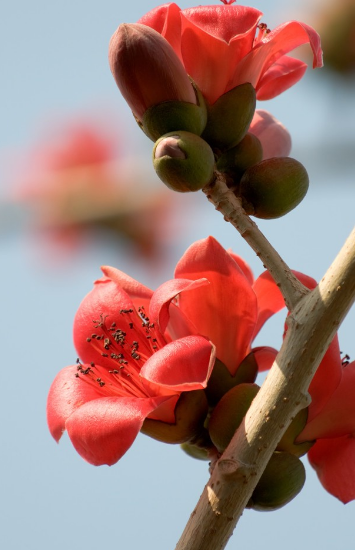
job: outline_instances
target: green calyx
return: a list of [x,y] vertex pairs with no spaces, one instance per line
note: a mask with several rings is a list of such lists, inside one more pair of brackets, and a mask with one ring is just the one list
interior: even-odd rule
[[295,443],[295,441],[304,428],[307,422],[308,412],[308,407],[300,411],[295,417],[284,434],[279,443],[276,449],[278,451],[282,451],[287,452],[296,456],[300,457],[307,453],[309,449],[313,446],[314,442]]
[[158,176],[170,189],[180,192],[192,192],[200,190],[211,182],[213,178],[215,165],[215,161],[213,152],[209,145],[200,137],[192,133],[184,131],[178,131],[166,134],[159,139],[156,143],[153,150],[153,165]]
[[241,423],[252,402],[259,390],[259,385],[244,383],[236,386],[227,392],[217,404],[212,413],[209,421],[208,428],[210,437],[213,443],[219,452],[223,452],[228,445],[237,429]]
[[263,156],[263,152],[261,143],[259,139],[251,133],[247,133],[245,136],[237,145],[226,151],[220,156],[216,164],[217,170],[228,174],[236,181],[238,181],[246,170],[261,161]]
[[217,404],[220,400],[229,390],[238,385],[244,383],[252,383],[255,381],[258,371],[258,367],[252,351],[240,364],[234,376],[232,376],[226,366],[220,360],[216,359],[212,372],[205,391],[210,405],[213,406]]
[[289,503],[302,489],[306,479],[305,469],[301,461],[294,455],[284,452],[274,452],[255,489],[246,507],[261,511],[273,511],[278,509]]
[[215,103],[208,107],[208,117],[207,124],[202,136],[211,146],[223,150],[230,148],[239,143],[247,133],[255,111],[256,103],[256,93],[254,87],[249,83],[245,83],[234,88],[217,99]]
[[201,93],[193,82],[192,84],[195,91],[197,104],[190,103],[183,101],[167,101],[153,106],[147,109],[144,114],[141,122],[137,121],[139,125],[146,135],[153,141],[155,141],[165,134],[181,130],[193,133],[197,135],[201,135],[207,123],[207,109],[205,101]]
[[175,408],[175,424],[169,424],[164,422],[147,418],[142,425],[141,432],[155,439],[166,443],[177,444],[186,442],[197,436],[203,429],[204,422],[208,411],[208,405],[204,390],[196,390],[188,392],[183,392],[178,401]]
[[264,160],[247,169],[241,178],[238,191],[238,195],[242,197],[242,204],[247,214],[264,219],[272,219],[280,217],[288,213],[296,207],[303,199],[307,192],[309,184],[309,180],[307,172],[301,163],[292,158],[286,157],[276,157]]

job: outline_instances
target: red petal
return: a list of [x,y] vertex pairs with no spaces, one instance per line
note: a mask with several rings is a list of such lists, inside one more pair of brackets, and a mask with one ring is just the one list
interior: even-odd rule
[[250,351],[250,344],[256,320],[257,309],[256,298],[250,284],[242,271],[233,259],[212,236],[193,244],[185,253],[176,266],[175,277],[195,280],[205,276],[211,284],[200,288],[186,294],[181,294],[179,298],[179,308],[196,327],[199,334],[205,336],[215,344],[217,357],[226,365],[230,372],[234,374],[239,364]]
[[312,401],[309,407],[308,422],[309,424],[320,412],[322,415],[322,410],[325,405],[340,383],[342,375],[342,371],[338,339],[337,334],[333,339],[316,372],[316,373],[309,387],[309,391]]
[[305,24],[295,21],[291,21],[279,26],[271,32],[267,34],[258,44],[240,63],[235,74],[234,85],[235,86],[245,82],[250,82],[257,90],[259,86],[260,80],[269,68],[284,55],[293,50],[302,44],[309,43],[312,49],[314,56],[313,67],[322,67],[322,52],[320,44],[320,37],[312,28]]
[[[346,435],[355,431],[355,362],[351,363],[341,370],[337,345],[333,343],[333,361],[342,374],[341,380],[334,392],[319,413],[315,415],[311,408],[308,422],[300,437],[303,441],[324,438],[340,437]],[[323,380],[327,380],[327,376],[324,372],[322,377],[319,381],[319,386]],[[319,392],[323,389],[320,387]]]
[[47,400],[47,421],[50,432],[54,439],[58,442],[65,430],[65,424],[67,420],[76,409],[80,407],[85,403],[100,397],[100,393],[92,386],[75,377],[77,370],[77,365],[72,365],[65,368],[60,371],[55,378],[50,388]]
[[147,415],[157,407],[165,398],[151,398],[147,399],[125,398],[105,397],[86,403],[70,416],[66,424],[68,434],[76,450],[85,460],[94,465],[111,465],[117,462],[125,453],[133,443]]
[[259,100],[269,100],[280,94],[298,82],[303,76],[307,68],[307,64],[297,59],[285,56],[269,68],[258,83],[257,98]]
[[181,50],[183,62],[188,73],[195,81],[207,99],[213,104],[220,95],[234,87],[229,85],[236,66],[241,59],[251,50],[257,25],[262,15],[259,11],[249,7],[227,5],[229,6],[200,6],[196,8],[186,9],[181,12],[182,28]]
[[213,367],[215,359],[215,350],[212,344],[206,339],[200,336],[189,336],[170,343],[165,346],[148,359],[141,371],[141,376],[151,382],[179,392],[205,388]]
[[254,283],[254,276],[252,271],[250,267],[244,259],[234,253],[233,252],[233,251],[228,249],[228,253],[233,259],[237,264],[239,267],[243,272],[250,284],[251,285],[255,284]]
[[[256,336],[266,321],[273,315],[285,307],[284,299],[279,288],[268,271],[266,271],[260,275],[253,285],[253,289],[257,297],[258,309],[258,318],[254,336]],[[317,285],[316,281],[310,277],[294,270],[293,272],[302,283],[308,288],[312,289]]]
[[251,352],[253,353],[257,363],[259,373],[270,369],[278,353],[276,349],[270,347],[264,346],[252,348]]
[[136,309],[142,306],[148,310],[150,300],[153,294],[153,291],[118,269],[108,266],[101,267],[103,273],[127,293],[131,299]]
[[[103,356],[104,349],[102,343],[90,338],[93,333],[100,335],[104,333],[101,327],[97,327],[101,315],[106,327],[110,327],[112,322],[116,322],[119,328],[127,332],[129,331],[129,323],[131,318],[120,313],[121,310],[129,310],[134,308],[133,303],[127,293],[114,282],[107,278],[103,278],[95,282],[94,288],[86,296],[81,303],[75,317],[73,334],[75,347],[79,355],[83,362],[88,363],[93,362],[103,366],[112,367],[112,360]],[[109,335],[106,330],[105,336]],[[140,321],[137,314],[137,321]]]
[[350,435],[345,437],[330,439],[324,439],[317,441],[308,453],[310,463],[316,471],[320,481],[326,490],[345,504],[355,499],[355,437]]
[[168,3],[155,8],[138,20],[138,23],[146,25],[154,29],[162,35],[171,45],[179,57],[181,58],[181,20],[180,16],[181,10],[175,3]]
[[152,322],[157,323],[161,332],[164,333],[169,321],[169,307],[172,300],[178,296],[181,292],[193,290],[209,283],[206,279],[201,279],[194,281],[183,279],[175,279],[165,282],[155,291],[150,304],[149,312],[149,316]]

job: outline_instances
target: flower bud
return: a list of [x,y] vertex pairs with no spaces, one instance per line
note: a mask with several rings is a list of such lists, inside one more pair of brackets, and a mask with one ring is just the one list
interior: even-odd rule
[[220,360],[216,359],[214,366],[205,391],[210,405],[216,405],[220,400],[229,390],[238,385],[244,383],[252,383],[255,381],[258,371],[258,365],[253,352],[250,352],[240,364],[234,376],[232,376],[226,366]]
[[228,445],[238,427],[241,423],[259,389],[258,385],[245,383],[236,386],[227,392],[218,403],[212,413],[209,423],[208,428],[211,440],[218,450],[222,453]]
[[141,24],[121,24],[111,38],[109,48],[109,59],[110,67],[118,87],[137,119],[141,121],[146,110],[150,107],[166,101],[182,101],[196,104],[195,91],[183,66],[170,44],[156,30]]
[[260,142],[258,138],[249,132],[240,142],[240,143],[228,150],[218,159],[216,167],[220,172],[224,172],[230,175],[237,183],[243,174],[247,169],[261,161],[263,157],[263,150]]
[[163,442],[175,444],[179,443],[183,443],[188,441],[197,435],[203,430],[203,426],[208,410],[208,406],[207,399],[203,390],[195,390],[182,393],[175,407],[175,424],[170,424],[156,420],[146,418],[141,429],[141,432],[155,439]]
[[242,199],[242,204],[247,214],[264,219],[271,219],[280,217],[286,214],[296,207],[304,198],[308,190],[309,180],[307,172],[303,165],[294,159],[286,157],[277,157],[262,161],[248,169],[241,178],[238,193]]
[[200,460],[210,460],[210,458],[208,450],[204,448],[202,448],[196,445],[188,443],[184,443],[180,445],[181,449],[188,455],[193,458]]
[[291,137],[286,127],[267,111],[263,110],[256,110],[252,121],[250,125],[249,131],[260,140],[263,151],[263,157],[259,160],[263,160],[274,157],[286,157],[290,154],[292,142],[291,141]]
[[256,95],[255,90],[250,83],[245,83],[236,87],[219,97],[215,103],[208,108],[208,117],[207,124],[202,136],[212,146],[223,150],[232,147],[240,142],[246,134],[254,114],[256,102]]
[[155,170],[160,179],[171,189],[180,192],[198,191],[210,183],[213,179],[214,167],[214,155],[211,148],[203,139],[196,135],[185,131],[179,131],[170,133],[163,136],[157,141],[153,150],[153,162]]
[[204,98],[199,90],[192,84],[196,93],[196,104],[183,101],[166,101],[153,106],[146,110],[142,119],[141,128],[149,138],[155,141],[164,134],[181,130],[187,131],[200,136],[206,126],[207,118],[207,109]]
[[301,490],[305,482],[305,469],[302,463],[298,458],[291,454],[282,452],[274,452],[257,485],[247,505],[248,508],[252,508],[259,511],[271,511],[276,510],[289,503]]
[[284,434],[279,443],[276,450],[281,451],[287,452],[296,456],[300,457],[307,453],[309,449],[313,446],[314,442],[295,443],[295,441],[298,436],[304,428],[307,422],[308,412],[308,407],[300,411],[295,417]]

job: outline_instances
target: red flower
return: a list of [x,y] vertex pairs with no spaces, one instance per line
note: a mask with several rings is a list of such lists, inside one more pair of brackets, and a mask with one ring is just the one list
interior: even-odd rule
[[[241,258],[224,250],[213,237],[192,244],[176,266],[175,278],[163,284],[154,292],[118,270],[110,267],[103,268],[104,277],[96,282],[94,288],[83,300],[74,320],[74,343],[82,361],[59,372],[50,389],[47,406],[48,425],[52,435],[58,442],[65,428],[78,453],[93,465],[113,464],[129,449],[147,417],[174,425],[175,419],[175,407],[181,394],[206,387],[216,356],[226,365],[231,374],[235,373],[243,359],[250,353],[252,340],[265,321],[280,308],[280,302],[274,300],[270,282],[265,286],[263,277],[254,281],[250,268]],[[276,355],[276,350],[269,348],[256,348],[254,355],[260,369],[268,368]]]
[[228,4],[215,6],[201,6],[182,10],[174,3],[167,3],[148,12],[137,22],[156,29],[172,46],[184,65],[187,73],[192,77],[208,100],[213,103],[224,93],[241,84],[249,82],[254,86],[257,92],[257,99],[262,100],[271,99],[295,84],[303,75],[307,67],[303,62],[285,55],[300,45],[309,43],[313,52],[313,67],[322,67],[322,54],[319,35],[308,25],[295,21],[285,23],[270,31],[265,23],[259,24],[263,13],[254,8]]
[[311,464],[315,469],[321,482],[325,489],[344,503],[355,499],[355,401],[354,397],[355,391],[355,362],[350,363],[346,360],[341,361],[337,340],[333,345],[333,362],[340,374],[340,381],[330,398],[320,408],[318,404],[318,398],[311,393],[313,406],[316,410],[315,414],[311,409],[306,426],[299,436],[297,441],[316,440],[316,442],[307,454]]

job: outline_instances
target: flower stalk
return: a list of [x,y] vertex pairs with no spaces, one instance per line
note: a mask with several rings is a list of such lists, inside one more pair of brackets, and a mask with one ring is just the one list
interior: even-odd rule
[[220,550],[224,549],[277,444],[297,412],[309,404],[308,387],[325,352],[338,328],[355,300],[355,228],[317,287],[306,295],[300,296],[292,309],[289,319],[289,327],[285,340],[265,381],[253,402],[243,422],[236,432],[225,452],[215,464],[211,477],[204,490],[177,545],[175,550]]
[[216,176],[213,182],[202,190],[215,208],[223,214],[225,220],[231,223],[255,252],[274,279],[284,298],[287,308],[291,311],[303,296],[305,296],[309,291],[298,279],[256,225],[245,212],[242,206],[241,201],[226,184],[226,175],[216,171]]

